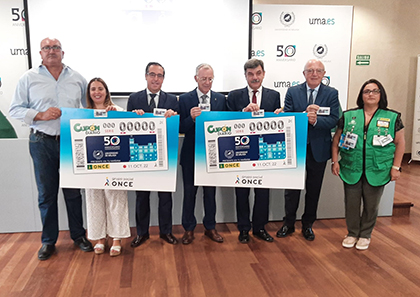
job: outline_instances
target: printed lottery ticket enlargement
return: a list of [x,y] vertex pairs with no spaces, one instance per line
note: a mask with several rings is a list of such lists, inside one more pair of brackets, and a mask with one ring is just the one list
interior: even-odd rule
[[206,153],[206,158],[207,172],[243,171],[250,170],[263,170],[287,168],[296,168],[296,142],[295,119],[294,115],[284,117],[270,117],[254,119],[229,120],[225,121],[209,121],[204,123],[205,131]]
[[70,120],[73,161],[73,170],[75,174],[81,174],[113,172],[168,170],[167,143],[166,118],[158,118],[150,118],[140,119],[136,118],[124,119],[86,119]]

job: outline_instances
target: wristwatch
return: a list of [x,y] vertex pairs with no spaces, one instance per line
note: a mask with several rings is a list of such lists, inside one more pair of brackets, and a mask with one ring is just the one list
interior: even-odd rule
[[402,170],[400,169],[402,168],[394,165],[393,164],[392,169],[393,169],[397,170],[401,172]]

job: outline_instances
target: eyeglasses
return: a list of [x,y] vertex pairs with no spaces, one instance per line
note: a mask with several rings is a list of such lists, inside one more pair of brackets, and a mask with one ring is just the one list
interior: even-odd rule
[[380,93],[380,89],[375,89],[371,90],[367,89],[368,90],[363,90],[362,94],[363,93],[365,95],[369,95],[371,93],[375,95],[378,95]]
[[157,78],[156,77],[160,79],[163,79],[164,77],[164,75],[162,74],[157,74],[153,72],[149,72],[151,73],[147,73],[147,75],[153,78]]
[[54,45],[56,46],[45,46],[40,49],[46,52],[50,51],[52,49],[53,51],[57,51],[62,49],[61,46],[60,46]]
[[309,74],[313,74],[315,72],[318,74],[320,74],[324,72],[324,69],[308,69],[304,70],[304,71]]
[[214,78],[205,77],[201,77],[201,78],[197,76],[198,80],[202,82],[206,82],[207,81],[211,83],[214,81]]

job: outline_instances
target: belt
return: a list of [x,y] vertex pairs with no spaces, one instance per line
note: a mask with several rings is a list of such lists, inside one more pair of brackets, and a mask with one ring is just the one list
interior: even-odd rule
[[35,134],[35,135],[40,137],[53,139],[58,140],[60,139],[60,135],[49,135],[40,131],[37,131],[32,128],[31,127],[30,132],[31,134]]

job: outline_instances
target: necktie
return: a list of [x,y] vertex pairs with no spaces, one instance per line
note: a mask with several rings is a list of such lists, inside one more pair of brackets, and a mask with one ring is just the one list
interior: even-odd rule
[[256,94],[258,91],[257,90],[253,90],[252,104],[253,103],[255,103],[256,105],[257,101]]
[[201,96],[202,102],[202,104],[206,104],[207,102],[207,97],[209,97],[205,94]]
[[156,108],[155,99],[155,98],[157,94],[150,94],[151,99],[149,104],[149,108],[150,112],[153,112],[153,109]]
[[310,89],[310,94],[308,104],[309,102],[309,106],[310,105],[314,103],[314,99],[313,95],[314,89]]

